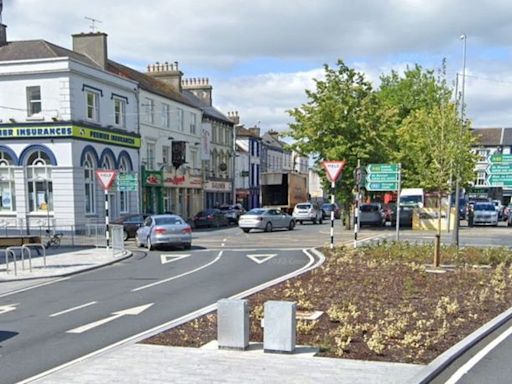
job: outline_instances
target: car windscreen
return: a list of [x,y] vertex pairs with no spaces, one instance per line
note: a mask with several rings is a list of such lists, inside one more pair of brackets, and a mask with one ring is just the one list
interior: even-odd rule
[[331,204],[323,204],[322,207],[322,209],[333,209],[333,205]]
[[422,196],[417,196],[412,195],[408,196],[400,196],[400,203],[407,204],[417,204],[422,202]]
[[475,204],[474,209],[476,211],[495,211],[495,206],[492,204]]
[[263,209],[253,209],[249,211],[245,214],[248,215],[261,215],[265,213],[267,211]]
[[379,209],[379,207],[375,205],[361,205],[360,209],[362,213],[363,212],[377,212]]
[[155,224],[158,225],[177,225],[184,224],[182,220],[176,217],[159,217],[155,218]]
[[311,205],[309,204],[297,204],[296,207],[298,209],[310,209],[311,207]]

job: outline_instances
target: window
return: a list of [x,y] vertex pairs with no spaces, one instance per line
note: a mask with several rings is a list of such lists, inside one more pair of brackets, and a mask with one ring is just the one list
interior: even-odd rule
[[194,169],[199,167],[198,152],[194,147],[192,150],[191,148],[191,167],[194,168]]
[[99,121],[99,95],[97,92],[89,91],[90,90],[86,91],[86,98],[87,108],[86,115],[87,119],[95,121]]
[[33,116],[33,115],[41,113],[42,109],[41,99],[41,95],[40,86],[32,86],[26,88],[27,102],[27,112],[28,116]]
[[190,132],[191,134],[195,134],[196,132],[197,119],[196,114],[192,113],[190,115],[191,122],[190,123]]
[[147,161],[146,165],[147,169],[155,169],[155,159],[156,147],[155,143],[149,142],[151,143],[147,143],[146,152],[146,161]]
[[121,127],[125,127],[126,115],[126,101],[118,98],[114,98],[114,124],[117,126]]
[[476,185],[482,185],[480,186],[486,185],[487,174],[486,171],[478,171],[476,177],[477,175],[476,181]]
[[150,124],[154,124],[154,111],[155,107],[154,100],[149,98],[146,98],[144,106],[145,106],[145,116],[146,122]]
[[27,163],[27,176],[28,188],[29,210],[31,212],[47,213],[53,210],[53,186],[52,182],[50,161],[47,155],[41,151],[36,151],[29,156]]
[[[130,209],[129,198],[129,192],[127,191],[119,191],[120,211],[122,213],[128,213]],[[129,171],[130,170],[126,158],[122,157],[120,161],[119,168],[119,172],[121,173],[125,173]]]
[[15,202],[14,185],[14,169],[12,168],[13,164],[12,158],[4,152],[0,152],[0,212],[7,212],[16,210]]
[[169,157],[170,150],[169,146],[163,146],[162,149],[162,162],[164,165],[168,165],[170,160],[170,155]]
[[83,165],[84,169],[85,195],[85,214],[95,214],[95,189],[96,183],[95,176],[94,161],[90,153],[86,153],[84,163]]
[[184,113],[183,109],[179,108],[177,108],[177,118],[178,130],[183,131],[184,131]]
[[170,126],[170,108],[168,104],[162,104],[162,126],[166,128],[169,128]]

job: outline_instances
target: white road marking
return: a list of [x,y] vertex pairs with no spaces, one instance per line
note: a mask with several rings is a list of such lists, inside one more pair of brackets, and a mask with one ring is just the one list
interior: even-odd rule
[[97,303],[96,301],[93,301],[91,302],[65,310],[55,313],[49,315],[49,317],[54,317],[74,311],[80,309],[93,305]]
[[6,313],[16,310],[16,306],[20,304],[17,303],[15,304],[9,304],[1,306],[0,307],[0,315]]
[[164,264],[179,260],[190,256],[190,254],[181,254],[183,255],[175,254],[161,254],[161,264]]
[[172,277],[152,283],[136,288],[132,289],[131,292],[135,292],[152,287],[158,285],[174,280],[187,275],[191,274],[207,267],[213,264],[219,260],[221,258],[223,251],[220,251],[218,255],[215,259],[208,263],[200,267],[188,272]]
[[130,315],[133,316],[138,315],[153,305],[154,303],[144,305],[135,307],[120,311],[114,312],[113,311],[112,316],[81,326],[68,331],[65,333],[72,333],[79,334],[107,323],[126,315]]
[[456,383],[493,349],[509,336],[512,334],[512,326],[503,333],[475,355],[452,375],[444,384],[454,384]]
[[253,254],[249,255],[248,253],[247,257],[258,264],[261,264],[267,261],[276,256],[278,255],[276,254]]

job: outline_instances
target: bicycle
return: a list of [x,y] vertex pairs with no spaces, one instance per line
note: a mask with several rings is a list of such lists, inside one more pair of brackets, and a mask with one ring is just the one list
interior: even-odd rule
[[[45,248],[55,247],[59,247],[61,242],[62,236],[63,238],[63,233],[54,233],[48,240],[45,245]],[[49,237],[49,232],[47,229],[47,234]]]

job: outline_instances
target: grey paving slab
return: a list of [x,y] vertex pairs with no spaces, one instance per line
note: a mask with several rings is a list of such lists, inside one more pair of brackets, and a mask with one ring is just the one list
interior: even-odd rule
[[262,352],[249,352],[171,347],[137,344],[125,346],[114,351],[88,359],[53,373],[33,382],[38,384],[133,383],[141,384],[170,383],[287,383],[333,383],[370,384],[374,383],[385,384],[389,383],[398,384],[406,382],[421,370],[424,366],[313,357],[306,355],[286,355],[266,354]]

